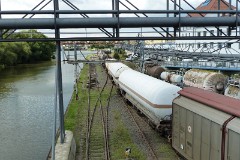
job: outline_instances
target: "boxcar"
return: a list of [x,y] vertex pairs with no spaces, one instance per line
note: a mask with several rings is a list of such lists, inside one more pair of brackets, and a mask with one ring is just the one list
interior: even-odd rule
[[172,133],[172,145],[174,149],[178,152],[184,157],[189,160],[240,160],[240,100],[229,97],[212,92],[192,87],[188,87],[178,92],[180,94],[173,102],[173,110]]

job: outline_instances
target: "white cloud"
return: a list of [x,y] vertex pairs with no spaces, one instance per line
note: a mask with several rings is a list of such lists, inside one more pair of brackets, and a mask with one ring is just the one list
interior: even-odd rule
[[[30,10],[42,1],[43,0],[1,0],[2,6],[2,10]],[[97,10],[98,9],[103,9],[103,10],[107,9],[111,9],[112,5],[112,0],[68,0],[75,5],[80,9],[88,10],[91,9]],[[166,9],[166,0],[128,0],[140,9],[142,9],[161,10]],[[186,0],[195,7],[205,0]],[[67,9],[66,5],[62,0],[58,0],[61,7],[65,7],[61,9]],[[47,6],[48,9],[53,8],[53,2]],[[133,8],[124,0],[120,0],[131,8]],[[182,0],[183,9],[186,4]],[[121,5],[120,6],[122,9],[126,8]],[[171,5],[174,4],[169,0]],[[48,0],[46,0],[47,3]]]
[[26,1],[20,0],[1,0],[1,6],[2,10],[29,10],[35,6],[41,1],[38,0],[24,0]]

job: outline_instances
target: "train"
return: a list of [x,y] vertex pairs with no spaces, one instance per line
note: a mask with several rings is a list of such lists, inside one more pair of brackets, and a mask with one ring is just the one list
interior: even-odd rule
[[183,76],[167,70],[163,67],[155,64],[150,63],[146,63],[145,66],[145,74],[146,74],[153,77],[163,80],[172,84],[174,84],[178,86],[183,86],[182,83],[183,85],[182,79],[183,81]]
[[225,85],[226,85],[227,77],[225,76],[221,73],[219,73],[207,70],[193,69],[191,69],[184,73],[183,80],[185,86],[191,86],[204,89],[204,90],[208,90],[214,92],[222,94],[224,93]]
[[156,65],[150,64],[152,65],[147,64],[145,67],[145,73],[153,77],[158,78],[165,81],[178,86],[183,87],[195,87],[214,92],[221,94],[224,94],[226,88],[227,80],[228,77],[220,73],[208,70],[195,69],[191,69],[185,72],[183,76],[170,71],[165,70],[162,66]]
[[183,157],[188,160],[228,160],[226,159],[236,160],[240,160],[240,154],[239,150],[240,146],[240,100],[195,87],[189,87],[181,88],[177,86],[134,70],[119,62],[114,63],[108,62],[106,65],[107,72],[119,89],[122,96],[134,106],[139,111],[146,116],[156,130],[170,139],[172,147]]
[[151,64],[145,64],[145,73],[150,76],[157,78],[159,78],[162,72],[166,71],[165,70],[164,68],[158,65],[153,64],[149,63]]
[[105,64],[107,71],[109,75],[113,81],[118,87],[120,91],[120,93],[138,109],[138,111],[148,117],[149,121],[153,127],[161,133],[164,134],[171,131],[170,130],[171,110],[172,100],[178,96],[177,92],[181,90],[181,88],[177,86],[168,83],[152,77],[142,73],[136,71],[119,62],[113,63],[110,62]]
[[233,80],[229,80],[228,84],[225,90],[224,95],[238,99],[240,99],[240,79],[237,79]]
[[173,84],[180,86],[182,86],[183,80],[183,76],[180,75],[173,72],[164,71],[166,72],[162,72],[160,76],[160,79],[165,80],[165,81],[170,83]]

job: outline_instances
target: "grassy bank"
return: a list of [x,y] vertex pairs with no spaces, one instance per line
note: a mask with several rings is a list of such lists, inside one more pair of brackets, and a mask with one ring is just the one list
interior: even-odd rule
[[[84,66],[81,72],[80,78],[78,82],[79,99],[76,101],[74,92],[73,98],[70,103],[67,112],[65,116],[65,126],[66,130],[70,130],[73,132],[77,145],[77,155],[83,155],[80,157],[84,159],[85,151],[86,127],[87,112],[88,102],[88,90],[86,86],[88,79],[88,73],[89,65],[84,65]],[[110,113],[112,118],[110,120],[115,126],[111,125],[109,130],[110,134],[109,136],[110,140],[110,149],[111,159],[125,159],[124,152],[126,147],[131,147],[133,152],[131,153],[131,157],[135,159],[146,159],[146,157],[144,156],[133,142],[130,135],[128,130],[124,124],[122,120],[121,113],[113,109],[112,109]],[[96,104],[96,97],[98,97],[102,86],[106,78],[106,73],[100,65],[96,66],[99,82],[100,80],[100,88],[96,88],[91,91],[91,99],[90,103],[92,108]],[[112,85],[108,84],[102,94],[102,98],[103,106],[107,106],[107,101]],[[112,94],[116,94],[116,89],[114,86]],[[101,125],[101,122],[98,123]]]

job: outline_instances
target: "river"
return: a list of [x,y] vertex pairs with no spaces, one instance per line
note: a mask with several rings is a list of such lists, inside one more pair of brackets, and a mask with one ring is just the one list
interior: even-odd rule
[[[43,62],[45,63],[26,65],[18,65],[17,67],[13,67],[0,72],[0,149],[0,160],[45,160],[51,146],[52,136],[54,102],[55,84],[55,66],[54,62]],[[67,64],[62,63],[63,84],[64,106],[66,110],[73,91],[74,77],[74,65]],[[89,52],[85,52],[84,55],[89,54]]]

